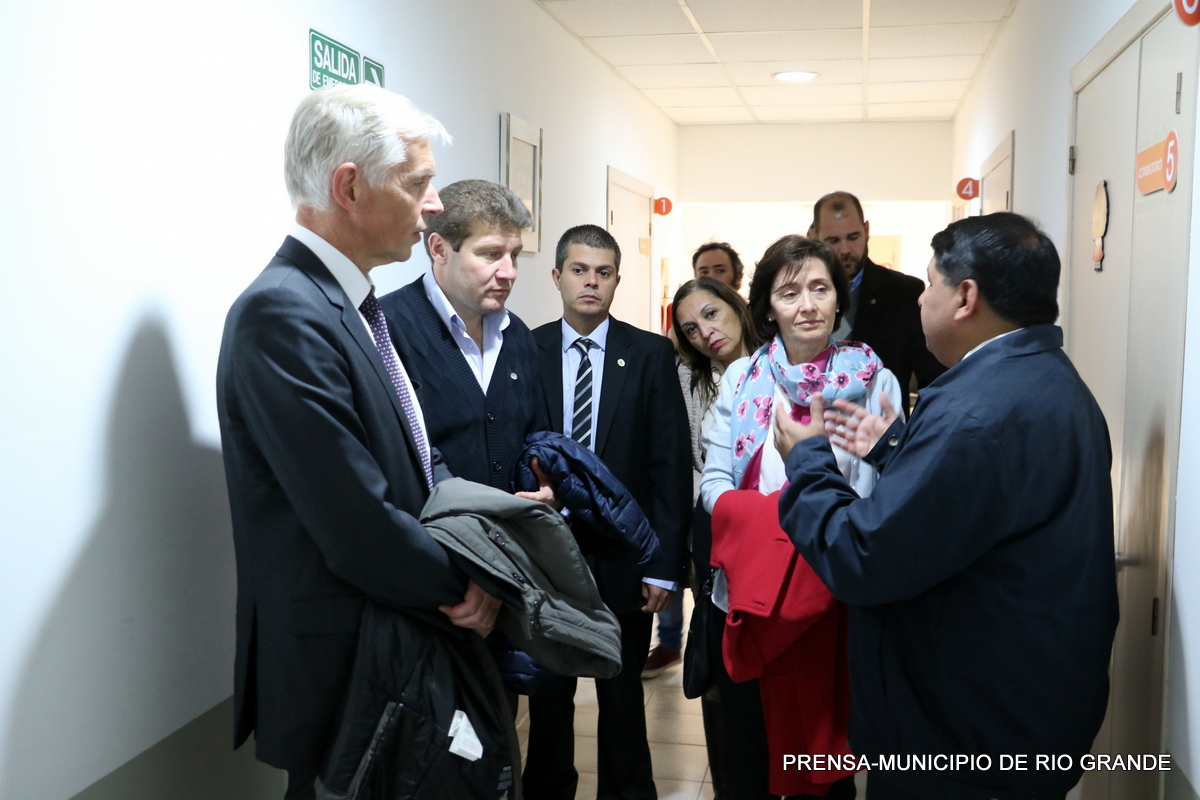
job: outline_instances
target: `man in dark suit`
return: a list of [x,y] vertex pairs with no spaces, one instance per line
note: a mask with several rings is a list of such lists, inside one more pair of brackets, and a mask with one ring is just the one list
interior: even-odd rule
[[[876,766],[881,758],[899,759],[899,767],[872,769],[868,790],[871,800],[922,798],[1062,798],[1081,776],[1080,765],[1105,717],[1110,653],[1118,616],[1114,557],[1110,445],[1105,421],[1093,397],[1063,352],[1056,297],[1060,265],[1053,243],[1029,221],[1013,213],[958,220],[932,239],[935,254],[920,309],[930,350],[950,369],[926,389],[909,423],[871,415],[844,400],[822,418],[818,401],[813,403],[813,423],[804,425],[776,416],[776,438],[790,482],[779,503],[781,525],[834,595],[850,605],[851,747]],[[862,500],[842,478],[825,434],[827,420],[831,441],[882,469],[872,495]],[[1005,769],[999,757],[1013,754],[1068,755],[1071,767],[1061,770]],[[910,769],[913,755],[962,753],[978,757],[968,769]]]
[[917,388],[924,388],[945,370],[927,349],[921,326],[917,300],[925,287],[919,279],[875,264],[868,256],[869,226],[857,197],[846,192],[834,192],[821,197],[815,205],[811,235],[829,245],[837,255],[851,281],[852,304],[834,338],[864,342],[877,352],[886,367],[897,377],[901,387],[905,414],[908,412],[910,384],[915,373]]
[[234,303],[227,317],[218,364],[218,406],[238,568],[237,631],[235,675],[235,747],[255,732],[257,758],[289,772],[287,799],[312,798],[320,762],[329,744],[354,658],[361,613],[368,598],[487,635],[499,604],[461,574],[416,519],[435,480],[449,475],[431,446],[403,363],[396,356],[368,274],[374,266],[408,259],[428,217],[441,211],[430,139],[446,135],[441,125],[403,98],[369,85],[330,87],[308,95],[294,114],[285,149],[287,185],[298,223],[269,264]]
[[[619,281],[620,249],[613,237],[599,226],[585,225],[569,229],[558,242],[553,277],[562,297],[564,318],[535,329],[546,410],[552,429],[570,436],[594,451],[635,497],[660,539],[656,558],[643,569],[601,559],[592,563],[602,597],[617,617],[622,631],[622,670],[615,678],[596,681],[598,706],[598,799],[651,800],[656,797],[646,729],[641,673],[649,647],[653,614],[666,606],[683,577],[684,552],[691,502],[690,434],[670,341],[613,319],[608,312]],[[530,731],[525,783],[527,796],[540,800],[569,800],[575,796],[573,717],[574,678],[548,680],[530,699]]]
[[536,348],[530,329],[504,306],[515,283],[523,230],[533,222],[529,211],[515,194],[496,182],[463,179],[446,187],[440,192],[445,211],[429,220],[425,240],[433,271],[380,299],[405,365],[413,371],[430,438],[454,475],[507,490],[511,472],[529,433],[547,428],[538,374]]

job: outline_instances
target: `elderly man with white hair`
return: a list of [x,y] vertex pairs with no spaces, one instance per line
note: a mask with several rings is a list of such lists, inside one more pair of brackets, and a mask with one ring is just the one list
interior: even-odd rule
[[416,394],[389,335],[369,274],[377,266],[408,259],[430,217],[443,209],[433,182],[436,167],[430,140],[449,138],[441,124],[405,99],[370,85],[325,88],[306,97],[296,110],[286,142],[286,181],[298,223],[266,268],[236,300],[226,319],[218,370],[218,408],[236,546],[238,585],[235,684],[235,745],[255,732],[257,758],[289,772],[288,800],[312,798],[322,755],[327,751],[351,671],[363,608],[368,598],[451,622],[486,635],[494,624],[499,602],[464,577],[416,519],[436,479],[450,475],[429,443]]

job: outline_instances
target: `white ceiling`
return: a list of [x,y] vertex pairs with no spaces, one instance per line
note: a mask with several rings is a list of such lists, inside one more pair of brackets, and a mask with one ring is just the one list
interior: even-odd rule
[[[951,118],[1003,22],[1018,0],[538,0],[557,20],[680,124],[879,120],[938,120]],[[804,84],[783,84],[770,76],[785,69],[819,72],[819,78]]]

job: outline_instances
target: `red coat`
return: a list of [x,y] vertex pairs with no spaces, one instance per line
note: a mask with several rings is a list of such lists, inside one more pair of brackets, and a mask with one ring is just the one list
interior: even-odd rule
[[797,551],[778,523],[779,491],[766,497],[755,490],[736,490],[722,494],[712,514],[712,565],[724,569],[728,578],[730,610],[726,622],[723,644],[724,662],[730,677],[737,682],[758,678],[767,732],[771,763],[770,793],[783,795],[828,793],[829,784],[853,772],[783,769],[783,755],[841,756],[850,753],[847,741],[849,710],[849,683],[846,652],[847,607],[837,601]]

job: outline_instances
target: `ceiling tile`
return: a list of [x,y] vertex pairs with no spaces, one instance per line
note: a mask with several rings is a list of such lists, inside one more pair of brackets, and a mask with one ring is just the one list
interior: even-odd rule
[[826,0],[736,0],[687,0],[688,5],[705,33],[752,31],[862,28],[862,3],[846,2],[830,2]]
[[943,25],[900,27],[877,27],[873,24],[870,32],[869,55],[873,58],[897,58],[983,54],[998,27],[998,23],[986,22]]
[[711,87],[728,85],[728,80],[723,69],[719,64],[704,64],[654,65],[617,67],[617,71],[635,86],[642,89],[688,87]]
[[670,88],[646,89],[642,92],[661,108],[715,106],[734,106],[742,104],[742,99],[734,88],[728,86],[723,88]]
[[744,105],[734,107],[712,107],[674,108],[664,109],[665,113],[679,123],[689,123],[693,124],[751,122],[755,121],[749,110]]
[[761,120],[767,122],[802,122],[825,121],[857,121],[862,119],[862,104],[854,105],[806,105],[784,106],[754,106],[754,113]]
[[868,119],[875,120],[900,119],[950,119],[957,109],[958,104],[955,100],[947,102],[929,102],[872,104],[868,106]]
[[1013,0],[929,0],[871,0],[871,27],[922,25],[946,23],[997,21],[1005,16]]
[[705,63],[715,61],[699,36],[693,33],[684,35],[625,36],[586,38],[585,42],[613,66]]
[[676,0],[543,0],[544,7],[566,27],[580,37],[685,33],[694,32],[690,22],[685,16]]
[[753,106],[784,105],[844,105],[862,103],[862,84],[848,84],[827,86],[806,84],[804,85],[782,85],[758,87],[743,87],[742,91],[747,103]]
[[712,34],[709,38],[717,52],[724,61],[733,62],[772,61],[806,59],[850,59],[862,57],[862,38],[861,29],[840,29],[815,31],[736,33]]
[[743,62],[726,63],[726,67],[736,83],[743,86],[778,86],[783,84],[771,76],[775,73],[790,70],[804,70],[816,72],[819,76],[811,85],[830,84],[861,83],[863,78],[862,62],[861,58],[840,60],[807,60],[785,61]]
[[958,101],[969,84],[965,79],[958,81],[935,81],[873,84],[868,87],[868,100],[872,103],[898,103],[907,102]]
[[868,80],[870,84],[919,81],[970,80],[981,61],[981,56],[951,56],[919,58],[871,59],[868,65]]

